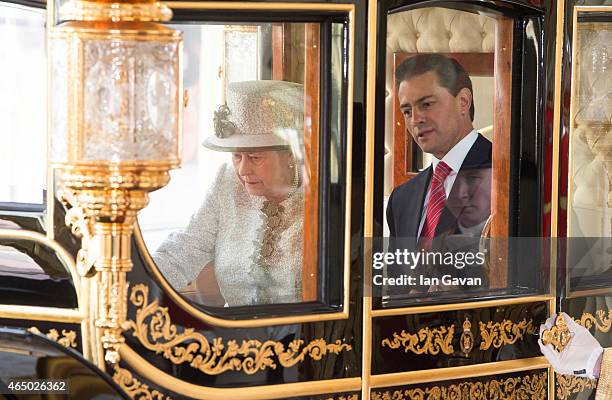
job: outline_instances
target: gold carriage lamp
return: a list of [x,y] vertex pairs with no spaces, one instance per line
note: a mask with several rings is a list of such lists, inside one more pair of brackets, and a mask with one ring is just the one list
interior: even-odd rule
[[[73,1],[63,4],[59,12],[61,23],[51,30],[49,46],[52,102],[50,163],[58,170],[58,188],[64,199],[72,207],[66,219],[76,233],[82,234],[82,247],[77,262],[80,274],[89,279],[96,298],[91,299],[95,320],[93,330],[102,346],[105,362],[116,363],[119,359],[118,350],[124,339],[121,333],[127,310],[127,288],[126,273],[131,270],[130,240],[136,215],[148,203],[148,192],[161,188],[169,182],[169,170],[179,165],[180,145],[181,58],[182,34],[156,22],[170,20],[172,13],[168,7],[152,1]],[[101,354],[96,354],[98,363],[104,363]]]

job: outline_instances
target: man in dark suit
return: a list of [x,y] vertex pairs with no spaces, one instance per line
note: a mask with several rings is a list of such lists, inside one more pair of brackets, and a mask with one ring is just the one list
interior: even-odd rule
[[[389,249],[406,248],[431,250],[440,249],[436,244],[442,236],[462,234],[478,238],[490,213],[491,157],[492,143],[473,129],[474,112],[472,83],[466,71],[457,61],[438,54],[420,54],[404,61],[396,71],[400,109],[405,119],[406,128],[422,151],[433,156],[432,164],[409,181],[395,188],[389,199],[387,210],[387,220],[392,241]],[[437,268],[428,268],[430,273]]]
[[[421,238],[425,235],[435,237],[457,219],[445,204],[461,170],[490,170],[492,143],[475,131],[472,124],[474,113],[471,79],[461,65],[454,60],[438,54],[421,54],[408,59],[401,64],[396,71],[400,108],[404,116],[407,129],[423,152],[433,154],[433,163],[411,180],[395,188],[389,200],[387,211],[387,220],[391,237]],[[430,204],[431,192],[435,188],[431,183],[436,169],[440,169],[439,177],[443,196],[436,197],[441,203],[427,221]]]

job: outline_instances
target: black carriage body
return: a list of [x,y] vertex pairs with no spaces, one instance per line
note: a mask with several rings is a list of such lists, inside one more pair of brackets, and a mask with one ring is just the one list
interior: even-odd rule
[[[43,197],[54,204],[0,203],[0,220],[12,224],[10,229],[0,229],[0,244],[26,255],[45,272],[43,277],[0,275],[0,326],[23,329],[12,336],[26,348],[35,332],[77,351],[103,367],[102,380],[120,396],[167,399],[329,399],[446,398],[492,398],[521,395],[536,399],[563,399],[594,390],[594,384],[556,377],[537,347],[539,327],[552,313],[561,310],[590,327],[605,348],[611,346],[609,300],[611,287],[604,275],[572,276],[568,266],[568,203],[572,190],[571,146],[573,86],[574,23],[611,21],[612,9],[577,2],[529,1],[315,1],[283,2],[261,0],[246,2],[165,2],[175,13],[169,24],[180,26],[282,24],[316,24],[321,30],[319,75],[320,97],[318,169],[321,173],[318,189],[316,269],[319,277],[316,300],[292,304],[276,304],[223,308],[194,303],[175,291],[156,266],[138,225],[131,243],[133,268],[127,275],[127,313],[119,364],[103,362],[101,343],[92,342],[94,325],[86,300],[79,291],[84,278],[75,279],[80,237],[63,224],[68,208],[51,194]],[[387,134],[390,105],[388,35],[390,15],[433,7],[509,21],[512,39],[507,124],[506,205],[508,238],[535,238],[539,241],[531,265],[510,258],[506,290],[471,293],[457,297],[420,299],[369,296],[371,251],[385,251],[377,239],[385,236],[385,202],[388,195],[385,165],[391,150]],[[335,23],[342,30],[340,105],[335,110],[332,71],[332,27]],[[423,156],[415,146],[409,150],[411,173],[423,167]],[[45,4],[19,1],[19,6],[42,9]],[[70,351],[64,356],[86,363]],[[60,22],[56,1],[53,22]]]

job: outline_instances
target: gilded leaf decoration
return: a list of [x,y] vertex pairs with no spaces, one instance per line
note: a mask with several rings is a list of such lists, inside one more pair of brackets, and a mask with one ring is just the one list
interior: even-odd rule
[[494,399],[517,399],[544,400],[547,396],[547,372],[543,372],[535,374],[519,377],[515,377],[499,380],[495,379],[483,382],[482,381],[472,382],[463,382],[446,386],[435,386],[424,388],[416,388],[388,391],[372,391],[371,396],[371,400],[432,400],[455,399],[485,400]]
[[452,343],[455,326],[454,324],[449,327],[443,326],[436,328],[430,328],[428,327],[420,329],[416,334],[407,333],[404,329],[399,333],[393,333],[393,339],[388,338],[383,339],[381,343],[382,347],[388,347],[392,349],[397,349],[403,346],[405,352],[411,352],[417,354],[426,354],[437,355],[440,351],[448,355],[453,354],[454,350]]
[[77,333],[72,330],[61,330],[61,334],[57,329],[50,329],[48,333],[44,334],[36,327],[30,327],[27,331],[34,333],[44,335],[48,338],[66,347],[77,348],[77,343],[76,341],[77,337]]
[[593,380],[587,378],[570,375],[566,375],[555,373],[556,384],[557,390],[557,399],[564,400],[569,399],[572,394],[579,393],[587,389],[595,389],[597,385],[597,380]]
[[113,379],[132,399],[145,400],[172,400],[172,398],[156,390],[151,390],[148,385],[141,383],[138,379],[134,378],[131,372],[116,365],[114,367]]
[[597,310],[595,317],[593,314],[586,312],[582,314],[580,320],[576,320],[576,322],[588,329],[591,329],[594,325],[597,330],[603,333],[609,332],[612,326],[612,310],[608,310],[608,312],[601,310]]
[[161,355],[175,364],[189,363],[191,367],[209,375],[216,375],[229,371],[241,371],[250,375],[269,368],[275,369],[278,363],[283,367],[288,368],[304,361],[306,357],[315,360],[320,360],[328,354],[339,354],[344,351],[352,351],[352,346],[339,340],[333,343],[328,343],[323,339],[315,339],[306,344],[303,340],[292,340],[285,349],[284,343],[271,340],[263,342],[257,340],[227,341],[225,344],[223,338],[208,338],[191,328],[187,328],[180,332],[172,322],[167,309],[159,306],[157,298],[149,303],[147,286],[138,283],[131,291],[130,300],[138,308],[135,321],[126,321],[126,331],[133,330],[133,334],[145,348]]
[[566,323],[565,319],[562,314],[558,314],[555,319],[555,323],[549,328],[541,331],[541,343],[546,346],[550,344],[554,347],[557,352],[562,352],[565,348],[570,342],[572,337],[572,334]]
[[487,350],[492,346],[495,348],[499,348],[505,345],[512,344],[523,338],[525,334],[532,334],[536,332],[536,328],[533,323],[533,320],[528,320],[524,319],[517,323],[510,320],[504,320],[501,322],[496,322],[488,321],[485,326],[484,322],[479,322],[480,332],[482,339],[480,346],[480,350]]

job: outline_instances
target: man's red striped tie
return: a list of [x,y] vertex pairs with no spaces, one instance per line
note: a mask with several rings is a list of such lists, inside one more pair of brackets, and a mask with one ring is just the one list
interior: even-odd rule
[[429,199],[426,214],[426,219],[421,234],[421,239],[433,239],[435,235],[435,231],[442,212],[446,204],[446,195],[444,187],[444,182],[446,178],[452,170],[445,162],[441,161],[436,166],[432,179],[429,192]]

